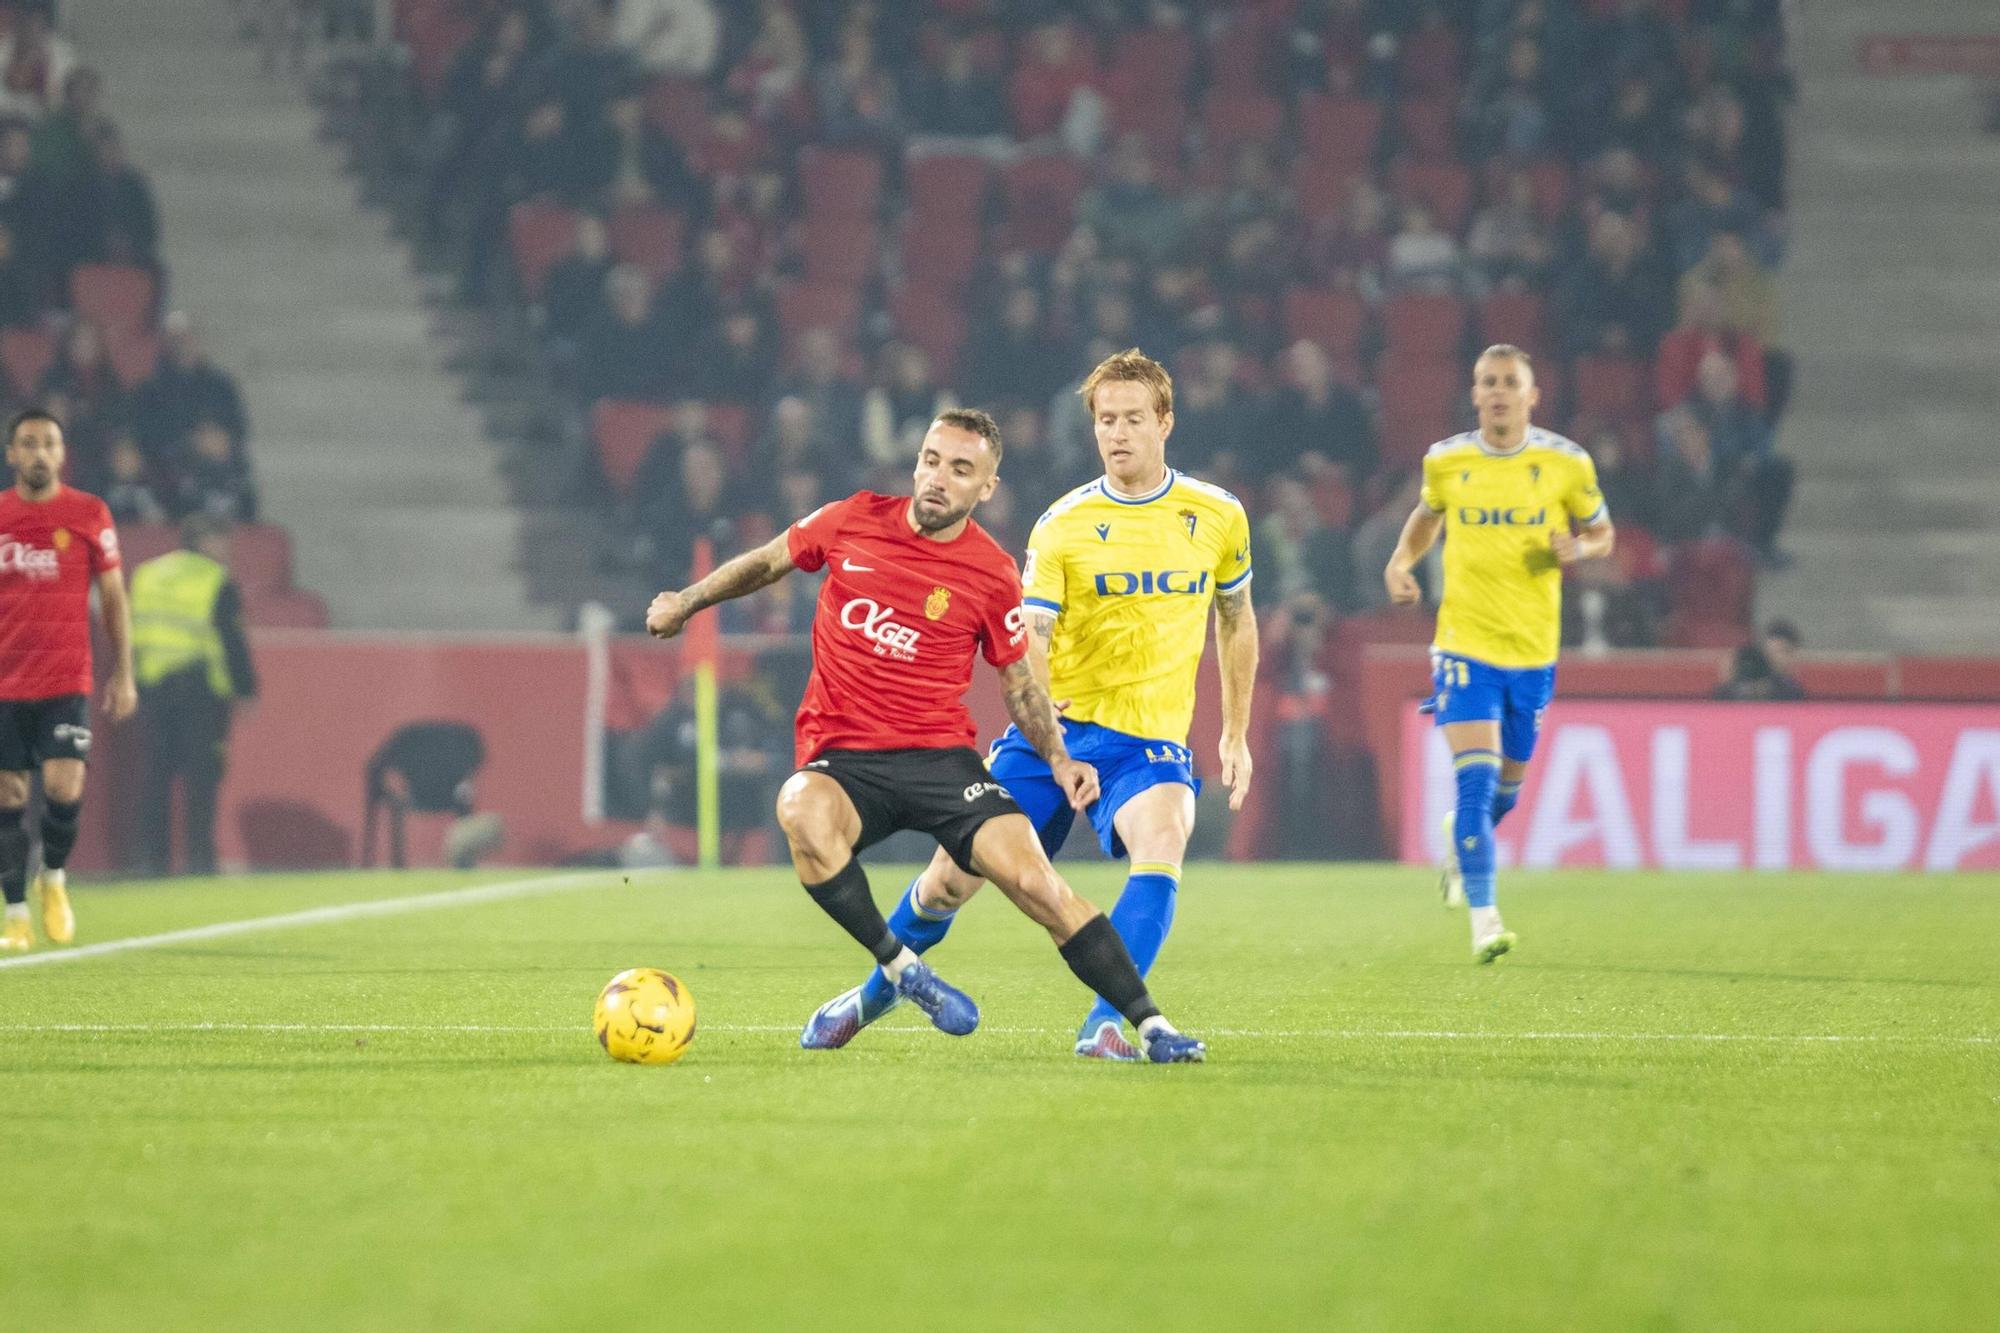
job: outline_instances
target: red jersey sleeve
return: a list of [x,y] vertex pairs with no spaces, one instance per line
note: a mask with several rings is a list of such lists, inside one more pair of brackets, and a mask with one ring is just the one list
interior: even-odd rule
[[793,524],[787,531],[788,547],[796,568],[808,573],[816,572],[825,566],[829,551],[849,510],[851,499],[827,503]]
[[108,507],[100,500],[95,507],[94,524],[96,530],[87,534],[90,573],[94,576],[107,571],[121,568],[121,558],[117,533]]
[[1022,606],[1022,589],[1018,571],[1011,558],[1003,554],[1001,558],[1007,568],[993,580],[993,588],[982,611],[979,639],[983,655],[988,663],[998,668],[1005,668],[1021,660],[1027,653],[1025,624]]

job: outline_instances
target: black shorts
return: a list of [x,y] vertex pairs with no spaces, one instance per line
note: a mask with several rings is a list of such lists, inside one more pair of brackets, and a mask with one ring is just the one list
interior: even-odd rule
[[854,847],[856,854],[901,830],[914,830],[933,837],[962,869],[977,875],[971,863],[972,843],[981,826],[997,816],[1023,813],[1006,789],[993,779],[978,753],[969,747],[933,749],[871,750],[825,750],[798,771],[824,773],[841,785],[861,817],[862,831]]
[[78,694],[31,700],[0,700],[0,772],[29,772],[48,759],[87,759],[91,741],[87,696]]

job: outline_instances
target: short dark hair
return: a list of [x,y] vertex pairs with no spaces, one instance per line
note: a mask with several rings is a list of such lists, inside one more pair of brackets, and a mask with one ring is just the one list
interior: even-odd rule
[[984,410],[973,408],[952,408],[940,413],[935,419],[937,423],[952,426],[979,435],[989,446],[997,464],[1004,452],[1000,427],[993,416]]
[[1770,621],[1764,629],[1764,637],[1781,640],[1796,648],[1803,646],[1803,636],[1797,625],[1788,619],[1778,618]]
[[230,525],[224,519],[205,513],[198,512],[189,515],[181,521],[179,534],[182,547],[188,550],[197,550],[205,541],[229,535]]
[[56,426],[59,432],[63,430],[63,423],[55,416],[44,409],[31,407],[17,412],[10,420],[6,437],[8,444],[12,443],[20,427],[34,421],[46,421]]

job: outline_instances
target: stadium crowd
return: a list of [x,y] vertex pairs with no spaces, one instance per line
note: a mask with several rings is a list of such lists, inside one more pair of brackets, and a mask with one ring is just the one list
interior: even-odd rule
[[[1135,344],[1170,362],[1179,378],[1172,462],[1242,494],[1256,518],[1261,601],[1294,603],[1300,625],[1379,616],[1381,567],[1415,495],[1416,463],[1429,443],[1468,424],[1466,365],[1481,344],[1508,341],[1534,352],[1543,422],[1591,449],[1620,529],[1619,555],[1571,598],[1570,640],[1589,645],[1734,644],[1746,630],[1753,563],[1776,563],[1793,468],[1774,443],[1791,385],[1771,276],[1784,255],[1786,55],[1778,0],[1252,0],[1229,4],[1088,0],[760,0],[403,0],[399,20],[428,109],[425,196],[434,239],[457,245],[467,297],[524,311],[567,410],[571,439],[621,534],[606,556],[675,584],[699,534],[740,546],[856,484],[898,485],[916,436],[940,405],[966,401],[996,410],[1006,429],[1009,483],[980,516],[1014,547],[1044,503],[1096,471],[1089,426],[1072,389],[1101,354]],[[797,627],[805,606],[744,610],[762,628]]]
[[207,356],[188,317],[175,311],[161,318],[167,276],[161,261],[159,212],[147,176],[129,160],[119,127],[107,110],[104,80],[52,27],[48,4],[0,4],[0,404],[9,414],[31,404],[49,410],[65,423],[69,482],[103,496],[120,523],[157,523],[199,513],[234,523],[257,519],[257,490],[249,462],[247,414],[236,380]]

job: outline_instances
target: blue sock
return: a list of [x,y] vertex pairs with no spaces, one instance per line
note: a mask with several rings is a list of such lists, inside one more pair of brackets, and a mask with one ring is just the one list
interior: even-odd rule
[[1501,757],[1492,750],[1472,749],[1455,755],[1457,794],[1454,833],[1468,907],[1491,907],[1494,901],[1494,810]]
[[[1180,868],[1172,863],[1135,861],[1109,919],[1123,940],[1141,976],[1145,976],[1157,958],[1171,928],[1177,896]],[[1082,1033],[1091,1033],[1104,1021],[1120,1022],[1120,1013],[1100,997],[1084,1022]]]
[[1518,802],[1522,785],[1520,780],[1511,781],[1497,781],[1492,807],[1492,820],[1496,828]]
[[[911,882],[886,921],[890,930],[914,952],[921,955],[943,939],[950,928],[955,912],[937,916],[924,914],[917,904],[916,893],[920,878]],[[864,1005],[871,1008],[886,1004],[894,996],[894,986],[882,970],[877,967],[862,987]]]

